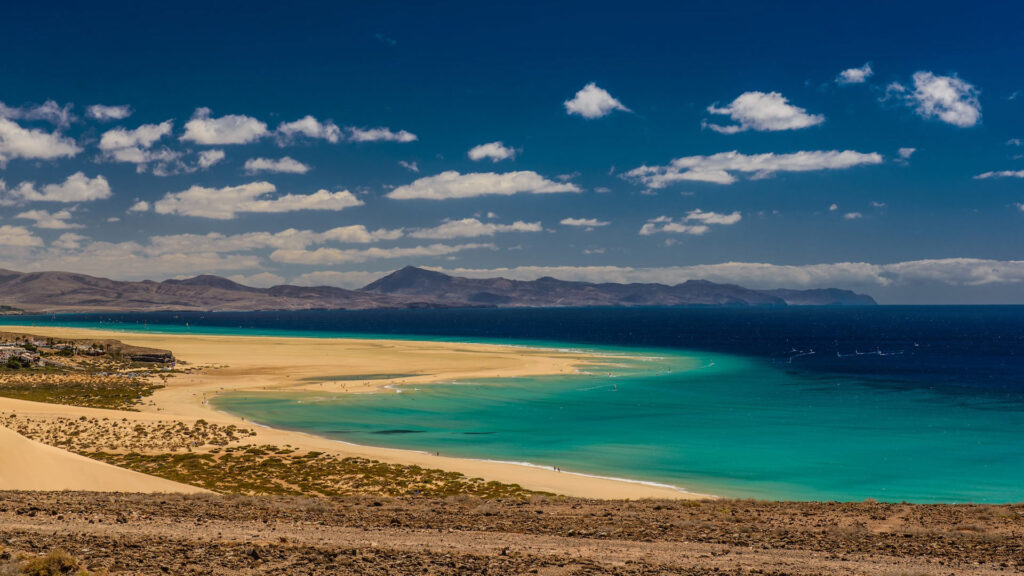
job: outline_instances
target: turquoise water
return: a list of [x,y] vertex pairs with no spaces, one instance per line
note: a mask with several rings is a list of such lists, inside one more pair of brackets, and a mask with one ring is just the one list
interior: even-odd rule
[[767,499],[912,501],[917,502],[1003,502],[1024,500],[1024,445],[1019,436],[1022,408],[976,396],[962,397],[920,389],[908,390],[843,378],[793,374],[750,359],[723,354],[633,350],[634,359],[571,376],[448,383],[395,388],[365,395],[293,394],[228,395],[215,399],[216,407],[265,424],[305,430],[361,444],[435,451],[447,455],[557,466],[563,470],[665,483],[702,493]]
[[[3,318],[0,324],[68,325],[130,331],[206,334],[335,337],[341,336],[494,342],[517,345],[542,345],[631,355],[629,360],[591,368],[579,375],[401,386],[368,395],[288,394],[231,395],[215,399],[217,407],[264,424],[309,431],[353,443],[423,450],[461,457],[524,462],[578,472],[669,484],[705,494],[769,499],[1024,502],[1024,328],[1024,308],[879,308],[875,309],[713,310],[660,309],[636,310],[417,311],[124,315],[114,324],[93,317]],[[359,379],[370,380],[397,374],[360,374]],[[665,347],[628,347],[646,341]],[[322,374],[323,380],[338,380],[338,374]]]

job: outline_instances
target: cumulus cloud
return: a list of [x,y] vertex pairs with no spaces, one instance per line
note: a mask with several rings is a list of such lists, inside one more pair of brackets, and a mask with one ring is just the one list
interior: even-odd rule
[[173,120],[168,120],[158,124],[144,124],[132,130],[117,128],[105,132],[100,139],[99,148],[104,151],[110,151],[132,147],[149,148],[165,136],[171,133],[173,126]]
[[531,280],[546,276],[552,276],[561,279],[594,282],[652,282],[673,285],[693,279],[701,279],[762,289],[786,287],[797,288],[816,288],[841,286],[882,287],[933,282],[954,286],[976,286],[992,284],[1018,284],[1024,282],[1024,261],[1009,261],[963,258],[949,258],[908,261],[885,264],[875,264],[864,262],[846,262],[800,265],[784,265],[750,262],[728,262],[716,264],[649,268],[610,266],[529,266],[510,268],[472,269],[460,268],[439,270],[450,274],[479,278],[500,276],[514,279]]
[[395,132],[390,129],[385,127],[369,128],[347,127],[346,130],[349,140],[355,142],[397,142],[404,143],[413,142],[418,139],[416,135],[404,130]]
[[862,153],[854,151],[834,151],[803,151],[787,154],[770,153],[747,155],[735,151],[719,153],[709,156],[690,156],[676,159],[666,166],[642,166],[629,171],[622,176],[626,179],[641,183],[653,189],[659,189],[680,181],[700,181],[726,185],[734,183],[738,178],[734,173],[748,174],[755,178],[769,177],[778,172],[799,172],[846,169],[861,165],[881,164],[882,156],[877,153]]
[[590,228],[601,227],[609,225],[610,221],[602,221],[595,218],[577,218],[569,217],[561,220],[560,224],[564,226]]
[[51,99],[44,103],[39,105],[33,104],[17,107],[10,107],[0,101],[0,118],[34,121],[40,120],[49,122],[58,126],[67,127],[75,118],[71,111],[73,107],[72,103],[61,106]]
[[83,226],[69,222],[72,215],[70,210],[65,209],[50,213],[44,210],[30,210],[17,214],[14,218],[33,220],[35,228],[50,229],[68,229],[81,228]]
[[385,273],[368,271],[346,271],[325,270],[306,273],[296,277],[292,280],[293,284],[304,286],[337,286],[353,288],[360,288],[382,277]]
[[916,152],[916,148],[910,147],[902,147],[897,150],[900,158],[904,159],[908,159]]
[[199,153],[199,157],[197,163],[198,167],[202,169],[206,169],[224,160],[226,156],[225,152],[220,149],[212,149],[208,150],[205,150]]
[[642,227],[638,234],[646,236],[662,233],[697,235],[702,235],[710,231],[712,225],[722,225],[726,226],[735,224],[742,219],[741,213],[737,211],[727,214],[712,212],[707,212],[697,209],[688,212],[685,217],[677,220],[667,216],[661,216],[647,221]]
[[336,211],[364,204],[350,192],[346,190],[335,192],[321,190],[309,195],[286,194],[272,199],[266,196],[276,191],[276,187],[268,182],[260,181],[241,185],[218,188],[211,188],[196,185],[182,192],[169,193],[153,204],[154,212],[161,214],[174,214],[225,220],[232,219],[239,213],[277,213],[308,210]]
[[402,258],[435,257],[448,255],[468,250],[481,249],[497,249],[493,244],[472,243],[455,245],[435,244],[410,247],[351,249],[321,248],[313,250],[277,250],[271,253],[270,257],[272,261],[294,264],[317,265],[331,265],[366,262],[372,260]]
[[777,92],[766,93],[757,91],[743,93],[727,106],[719,107],[712,105],[707,108],[708,113],[728,116],[737,124],[727,125],[718,125],[704,121],[703,126],[723,134],[733,134],[749,130],[762,131],[778,131],[802,129],[820,124],[825,121],[825,116],[818,114],[808,114],[805,109],[789,104],[787,99]]
[[563,102],[568,114],[581,116],[588,119],[602,118],[616,110],[630,112],[620,101],[612,97],[610,93],[591,82],[575,94],[573,98]]
[[72,138],[64,136],[57,132],[50,133],[37,129],[27,129],[22,127],[15,122],[6,118],[0,117],[0,167],[4,167],[9,160],[18,158],[47,160],[65,157],[73,157],[82,151]]
[[133,111],[131,107],[127,105],[112,106],[106,105],[92,105],[87,108],[87,116],[95,120],[103,122],[107,121],[120,120],[127,118],[132,115]]
[[537,194],[560,193],[578,193],[582,190],[573,183],[551,181],[532,171],[524,171],[501,173],[475,173],[461,174],[456,171],[446,171],[437,175],[418,179],[410,184],[397,187],[386,195],[393,199],[427,199],[438,200],[496,195],[506,196],[520,193]]
[[31,233],[27,228],[20,226],[2,225],[0,228],[0,245],[10,247],[22,248],[42,246],[43,240]]
[[975,179],[1007,178],[1024,178],[1024,170],[1004,170],[1000,171],[991,171],[979,174],[973,177]]
[[888,86],[883,101],[893,99],[903,102],[912,107],[919,116],[926,119],[937,119],[958,127],[973,127],[981,121],[981,107],[979,99],[979,90],[955,75],[943,76],[927,71],[918,71],[913,76],[913,91],[898,83],[893,83]]
[[419,173],[420,171],[418,164],[414,161],[410,162],[404,161],[398,161],[398,164],[404,168],[415,173]]
[[255,158],[247,160],[244,166],[246,173],[253,174],[261,172],[282,173],[303,174],[309,171],[311,167],[287,156],[279,159]]
[[281,123],[276,130],[279,145],[284,145],[301,136],[312,139],[321,139],[335,144],[341,139],[341,129],[331,121],[321,122],[310,114],[300,119],[292,122]]
[[836,79],[836,83],[845,85],[852,84],[860,84],[866,82],[868,78],[873,75],[873,70],[870,62],[858,68],[852,68],[841,71]]
[[500,141],[493,142],[479,145],[472,148],[468,151],[468,157],[474,161],[478,161],[488,159],[493,162],[497,162],[508,159],[514,159],[517,153],[516,149],[506,146]]
[[82,172],[76,172],[68,177],[63,183],[46,185],[39,189],[34,182],[23,182],[16,187],[6,192],[0,204],[14,204],[30,202],[47,202],[70,203],[85,202],[105,199],[111,197],[111,191],[108,181],[101,174],[91,179]]
[[151,206],[148,201],[141,200],[137,200],[128,210],[128,212],[146,212],[150,210]]
[[843,215],[843,218],[847,220],[851,220],[860,219],[863,217],[862,213],[858,212],[850,212]]
[[136,164],[138,172],[144,172],[151,163],[160,165],[154,172],[168,172],[170,163],[177,161],[182,154],[165,147],[157,150],[151,149],[154,144],[171,133],[174,124],[170,119],[159,124],[145,124],[131,130],[120,128],[116,128],[106,132],[101,136],[99,147],[105,158],[113,161]]
[[511,232],[539,232],[543,230],[541,223],[517,221],[511,224],[484,223],[474,217],[457,220],[449,220],[434,228],[419,229],[412,232],[408,235],[416,238],[431,239],[448,239],[464,237],[472,237],[493,236],[498,233]]
[[258,119],[242,115],[228,115],[213,119],[211,109],[203,107],[196,110],[191,120],[185,124],[185,132],[180,139],[203,145],[218,145],[245,144],[259,140],[268,134],[267,125]]

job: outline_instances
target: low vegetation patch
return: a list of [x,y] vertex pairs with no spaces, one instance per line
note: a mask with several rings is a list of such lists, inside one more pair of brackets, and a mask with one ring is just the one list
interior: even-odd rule
[[137,405],[162,386],[144,376],[132,377],[119,374],[107,375],[83,373],[68,373],[19,370],[0,373],[0,396],[31,401],[106,409],[135,410]]
[[514,484],[506,484],[467,477],[460,473],[407,465],[389,464],[362,458],[334,456],[317,452],[298,452],[288,448],[265,445],[261,446],[237,446],[205,453],[156,454],[93,452],[85,455],[114,465],[223,493],[251,495],[298,495],[336,497],[358,494],[378,494],[384,496],[408,496],[441,497],[463,494],[486,498],[525,498],[535,493]]

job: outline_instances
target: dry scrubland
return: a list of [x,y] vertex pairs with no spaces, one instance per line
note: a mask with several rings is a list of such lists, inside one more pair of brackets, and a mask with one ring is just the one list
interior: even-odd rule
[[[295,387],[319,386],[310,374],[340,374],[338,366],[319,365],[284,376],[280,366],[239,365],[246,356],[240,353],[224,368],[205,362],[178,365],[142,364],[122,354],[100,353],[89,343],[82,354],[59,353],[60,366],[46,365],[45,349],[38,365],[0,369],[0,400],[0,425],[23,437],[73,454],[212,491],[201,495],[0,491],[0,576],[78,574],[623,574],[1016,574],[1024,571],[1024,506],[761,502],[730,500],[597,500],[566,497],[422,463],[463,464],[455,459],[439,459],[398,451],[379,452],[283,431],[268,431],[232,417],[198,418],[198,414],[215,414],[201,402],[205,394],[257,378],[259,389],[284,381]],[[485,347],[487,372],[473,347],[458,345],[446,362],[469,362],[471,368],[444,377],[484,373],[539,373],[570,368],[579,358],[532,358],[527,366]],[[415,357],[407,367],[388,363],[388,373],[408,373],[416,358],[437,359],[434,349],[418,343],[404,350]],[[551,473],[559,493],[571,492],[575,478]],[[586,488],[615,494],[635,487],[598,483]],[[523,479],[544,486],[547,477],[531,471]],[[372,374],[365,364],[345,367],[351,374]],[[481,468],[502,478],[504,468]],[[364,350],[379,352],[385,344],[373,343]],[[404,351],[398,344],[380,358]],[[383,382],[362,382],[363,391]],[[195,344],[196,356],[210,343]]]
[[1019,574],[1024,564],[1024,506],[924,506],[872,503],[778,503],[729,500],[703,501],[604,501],[543,497],[484,499],[464,495],[446,498],[349,496],[337,498],[214,496],[146,496],[109,494],[0,492],[0,544],[11,558],[63,550],[89,573],[188,574],[531,574],[554,575],[583,574],[883,574],[888,575]]

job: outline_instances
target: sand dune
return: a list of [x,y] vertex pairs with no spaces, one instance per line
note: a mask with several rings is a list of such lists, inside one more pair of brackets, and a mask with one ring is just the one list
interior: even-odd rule
[[34,490],[57,491],[62,490],[155,493],[153,492],[201,493],[206,491],[198,488],[116,467],[27,439],[4,427],[0,427],[0,490]]

